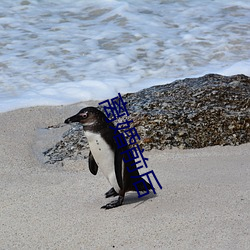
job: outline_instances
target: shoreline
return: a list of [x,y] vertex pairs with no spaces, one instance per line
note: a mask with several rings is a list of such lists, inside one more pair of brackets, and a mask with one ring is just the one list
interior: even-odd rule
[[136,193],[126,193],[124,205],[114,209],[105,211],[99,208],[108,202],[103,195],[110,187],[100,171],[95,177],[88,172],[87,159],[74,161],[70,160],[65,160],[63,165],[44,165],[37,157],[38,152],[57,141],[67,128],[63,127],[58,130],[50,130],[45,138],[42,132],[38,138],[39,131],[47,126],[63,122],[65,118],[77,111],[85,105],[93,105],[93,102],[64,106],[45,106],[21,109],[0,114],[1,138],[0,162],[1,212],[0,245],[2,249],[113,249],[136,249],[140,248],[149,249],[246,249],[250,242],[249,227],[250,208],[249,195],[250,185],[249,181],[250,143],[234,146],[217,146],[198,149],[167,149],[160,151],[155,149],[145,152],[145,156],[149,158],[149,168],[154,171],[163,189],[159,189],[157,185],[153,180],[157,193],[156,197],[152,194],[139,199]]

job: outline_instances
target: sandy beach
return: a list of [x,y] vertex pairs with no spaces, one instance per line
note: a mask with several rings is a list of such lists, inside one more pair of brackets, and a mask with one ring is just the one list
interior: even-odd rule
[[191,150],[170,149],[162,151],[154,150],[144,153],[149,159],[149,166],[155,173],[163,188],[161,191],[154,182],[158,195],[150,194],[139,199],[136,192],[126,194],[124,205],[107,211],[99,208],[108,202],[103,194],[111,188],[100,171],[95,177],[88,170],[87,159],[79,161],[66,160],[61,164],[54,165],[43,164],[42,152],[56,143],[69,127],[47,130],[46,127],[60,123],[70,116],[91,103],[80,103],[75,105],[52,107],[39,107],[22,109],[0,114],[1,139],[0,150],[0,249],[114,249],[250,249],[250,143],[237,146],[220,146]]

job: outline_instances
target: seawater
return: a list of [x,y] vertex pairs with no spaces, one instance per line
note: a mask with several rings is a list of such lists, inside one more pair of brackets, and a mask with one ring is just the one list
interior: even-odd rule
[[153,85],[168,83],[176,79],[199,76],[209,73],[218,73],[228,75],[243,73],[250,76],[250,1],[216,0],[126,0],[97,0],[93,1],[85,0],[62,0],[58,1],[46,0],[1,0],[0,7],[0,112],[37,105],[54,105],[67,104],[87,100],[99,100],[115,97],[119,93],[134,92]]

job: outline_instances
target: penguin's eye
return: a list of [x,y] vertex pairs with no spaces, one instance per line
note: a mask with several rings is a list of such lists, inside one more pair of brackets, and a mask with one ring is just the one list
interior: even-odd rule
[[85,113],[81,113],[79,114],[82,118],[86,119],[88,117],[88,113],[86,111]]

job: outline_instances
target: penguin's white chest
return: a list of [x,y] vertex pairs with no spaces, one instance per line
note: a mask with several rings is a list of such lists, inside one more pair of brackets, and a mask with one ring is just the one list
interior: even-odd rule
[[114,187],[115,191],[119,193],[120,188],[119,187],[116,177],[115,170],[115,162],[114,158],[115,156],[113,151],[100,134],[94,133],[87,131],[86,130],[85,134],[88,140],[89,146],[96,163],[103,173],[104,175],[108,180],[112,187]]

